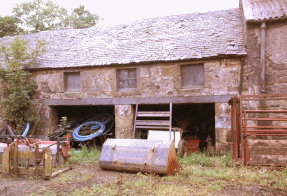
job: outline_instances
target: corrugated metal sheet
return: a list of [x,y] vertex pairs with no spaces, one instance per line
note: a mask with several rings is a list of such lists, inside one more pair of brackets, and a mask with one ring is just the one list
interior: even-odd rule
[[[243,0],[243,6],[245,15],[247,19],[263,20],[264,19],[272,19],[284,17],[287,17],[287,0]],[[247,13],[252,13],[252,16]]]

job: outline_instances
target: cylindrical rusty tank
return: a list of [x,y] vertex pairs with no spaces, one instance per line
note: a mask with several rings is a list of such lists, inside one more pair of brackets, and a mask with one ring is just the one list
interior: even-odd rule
[[111,170],[131,172],[154,173],[166,175],[173,175],[181,167],[176,155],[175,146],[174,141],[168,140],[169,141],[155,140],[131,139],[108,139],[104,144],[102,150],[100,159],[99,164],[101,168],[107,170]]

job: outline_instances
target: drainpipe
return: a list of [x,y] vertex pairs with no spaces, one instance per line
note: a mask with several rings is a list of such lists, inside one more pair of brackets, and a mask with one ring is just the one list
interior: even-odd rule
[[240,78],[239,87],[239,95],[243,94],[242,93],[243,83],[243,70],[245,63],[245,58],[242,58],[241,61]]
[[266,25],[264,21],[261,25],[261,90],[260,88],[261,93],[265,93],[265,41]]

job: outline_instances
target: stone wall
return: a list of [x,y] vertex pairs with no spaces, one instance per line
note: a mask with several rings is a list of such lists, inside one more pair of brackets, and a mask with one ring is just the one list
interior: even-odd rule
[[[40,101],[44,99],[53,100],[62,99],[66,100],[81,99],[106,98],[151,97],[171,97],[194,96],[204,96],[223,95],[238,94],[240,79],[240,73],[241,63],[239,59],[224,59],[218,60],[199,62],[169,63],[161,63],[148,65],[144,65],[113,67],[93,67],[89,68],[61,70],[62,69],[52,70],[41,70],[33,71],[31,77],[38,85],[39,91],[36,98]],[[229,149],[230,137],[229,139],[230,125],[230,116],[227,103],[222,105],[218,103],[216,106],[216,136],[217,138],[216,145],[220,146],[220,150]],[[115,126],[117,138],[132,138],[134,110],[132,105],[115,105]],[[190,63],[204,64],[204,69],[205,85],[201,87],[188,88],[184,89],[181,86],[181,65],[186,65]],[[137,68],[137,91],[122,92],[117,91],[116,70],[125,68]],[[57,128],[58,118],[54,108],[48,106],[44,106],[41,112],[42,121],[38,124],[37,134],[47,134],[51,133]],[[81,91],[75,92],[65,92],[65,84],[64,79],[66,71],[75,71],[80,72],[81,80]],[[220,111],[222,106],[224,111]]]
[[[287,94],[287,52],[287,44],[286,46],[287,38],[287,25],[283,23],[266,23],[266,40],[265,38],[266,45],[265,54],[266,62],[265,60],[266,66],[266,76],[265,74],[266,80],[266,94]],[[246,46],[248,55],[245,67],[244,68],[244,73],[243,94],[260,94],[260,54],[261,34],[260,25],[248,25],[247,32],[247,37]]]
[[[287,44],[287,23],[278,23],[274,22],[272,23],[266,23],[266,33],[265,42],[266,46],[265,51],[265,66],[266,72],[265,77],[265,94],[287,94]],[[246,44],[248,56],[243,71],[244,75],[243,84],[243,94],[255,95],[264,94],[264,92],[260,92],[260,76],[261,70],[260,59],[261,55],[260,47],[262,42],[260,24],[249,24],[247,27],[247,39]],[[257,164],[270,165],[274,164],[279,165],[286,165],[286,158],[282,155],[286,155],[286,137],[282,136],[278,137],[274,136],[259,136],[257,137],[248,137],[248,143],[250,151],[250,164]],[[287,105],[286,100],[272,100],[268,101],[255,101],[245,102],[244,107],[249,108],[254,110],[259,109],[272,109],[270,110],[286,109]],[[286,121],[250,121],[248,126],[257,126],[261,125],[266,126],[266,125],[273,126],[286,126]],[[283,113],[266,113],[264,114],[257,114],[257,117],[266,118],[281,118],[286,115]]]
[[[237,94],[239,85],[240,76],[240,60],[223,60],[221,61],[214,61],[204,62],[205,76],[205,86],[185,89],[181,89],[181,64],[177,63],[157,64],[156,65],[134,66],[132,68],[137,68],[137,91],[121,92],[117,91],[116,74],[116,67],[101,67],[85,69],[69,70],[70,71],[81,71],[81,91],[77,92],[65,92],[64,83],[64,72],[67,70],[54,70],[33,72],[32,78],[37,82],[39,90],[38,99],[74,99],[97,98],[139,97],[158,97],[181,96],[193,96],[216,95],[222,95]],[[131,68],[126,66],[123,68]]]
[[216,152],[219,153],[223,153],[231,151],[232,149],[231,150],[233,140],[232,139],[231,120],[231,108],[228,103],[216,103],[215,106],[215,126],[216,142],[215,147],[216,145]]
[[134,117],[135,111],[133,106],[131,105],[116,105],[115,108],[115,126],[116,128],[115,133],[115,137],[123,139],[123,138],[128,139],[132,139],[133,137],[133,129]]

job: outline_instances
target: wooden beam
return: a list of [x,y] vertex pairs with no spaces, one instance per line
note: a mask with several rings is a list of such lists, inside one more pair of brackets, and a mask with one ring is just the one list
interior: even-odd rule
[[203,96],[195,96],[173,97],[155,97],[133,98],[108,98],[86,99],[49,99],[43,100],[43,104],[49,106],[74,106],[97,105],[119,105],[142,104],[167,104],[174,103],[172,104],[181,103],[227,103],[231,98],[235,96],[234,94],[230,95],[225,95]]
[[11,173],[10,172],[10,162],[9,149],[6,147],[5,146],[4,151],[2,157],[2,173],[7,174]]
[[53,172],[50,178],[56,177],[58,175],[67,171],[71,170],[73,168],[71,167],[67,167],[65,168],[64,168],[56,172]]

